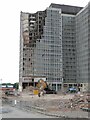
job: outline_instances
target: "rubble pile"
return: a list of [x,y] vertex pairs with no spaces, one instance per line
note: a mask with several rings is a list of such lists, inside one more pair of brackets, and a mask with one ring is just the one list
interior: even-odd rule
[[75,110],[77,108],[81,109],[82,108],[90,108],[90,95],[88,94],[82,94],[78,95],[78,94],[74,96],[74,98],[70,100],[72,105],[73,108],[74,106]]
[[30,86],[28,86],[30,87],[26,89],[29,90],[29,92],[24,93],[23,93],[22,97],[18,97],[17,100],[20,101],[16,104],[21,104],[19,105],[23,107],[21,108],[26,107],[24,108],[29,107],[27,108],[31,107],[30,108],[32,107],[30,106],[35,107],[39,109],[40,107],[41,112],[43,108],[46,112],[56,113],[59,113],[63,111],[67,111],[69,112],[73,110],[73,111],[77,111],[80,110],[80,112],[82,108],[90,108],[90,95],[88,94],[77,94],[71,95],[73,94],[62,96],[64,95],[46,95],[39,97],[37,96],[39,95],[37,95],[32,94],[31,96],[30,92],[31,91],[35,90],[34,89],[34,87]]
[[33,92],[33,90],[38,90],[38,88],[32,86],[28,86],[22,91],[27,92]]
[[36,101],[33,101],[32,105],[33,103],[33,106],[41,107],[42,109],[42,107],[48,111],[57,111],[66,110],[70,108],[71,107],[67,107],[70,106],[70,101],[66,99],[66,100],[61,99],[63,100],[57,99],[48,100],[44,99],[40,99]]
[[76,94],[72,99],[54,99],[48,100],[44,99],[40,99],[36,101],[34,101],[33,105],[36,106],[45,108],[46,110],[57,111],[68,110],[66,111],[72,110],[76,110],[80,109],[84,107],[86,108],[90,108],[90,102],[87,101],[90,101],[90,100],[87,94],[83,95],[85,94],[79,94],[81,95]]

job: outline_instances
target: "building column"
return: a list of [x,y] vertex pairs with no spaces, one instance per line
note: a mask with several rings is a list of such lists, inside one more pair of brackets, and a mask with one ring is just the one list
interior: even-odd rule
[[62,77],[61,89],[62,92],[64,92],[64,86],[63,79]]
[[22,92],[22,82],[19,82],[19,91]]
[[56,82],[56,91],[58,91],[57,84]]

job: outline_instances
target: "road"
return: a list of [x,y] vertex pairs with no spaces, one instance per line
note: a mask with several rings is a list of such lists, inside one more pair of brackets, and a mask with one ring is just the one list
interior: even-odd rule
[[3,106],[4,111],[9,110],[9,112],[7,113],[0,114],[1,117],[2,115],[2,118],[52,118],[52,117],[44,115],[45,114],[41,114],[30,111],[26,112],[28,111],[21,110],[17,108],[9,106],[10,105],[7,105]]
[[[4,111],[10,111],[7,113],[0,114],[1,116],[2,114],[2,118],[54,118],[56,117],[49,116],[45,116],[47,115],[37,113],[33,111],[27,111],[18,109],[18,108],[7,105],[4,105],[3,107]],[[76,117],[81,118],[88,118],[89,116],[87,115],[90,115],[86,112],[74,111],[69,112],[71,111],[66,112],[62,111],[63,112],[59,112],[60,115],[65,116],[72,118],[78,118]]]

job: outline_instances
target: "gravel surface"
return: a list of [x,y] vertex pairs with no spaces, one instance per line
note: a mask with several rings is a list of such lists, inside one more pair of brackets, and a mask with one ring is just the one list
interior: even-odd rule
[[[74,95],[64,95],[66,96],[60,95],[61,96],[55,95],[49,95],[43,96],[39,98],[39,97],[34,95],[34,96],[32,95],[24,94],[20,97],[9,97],[9,100],[5,99],[7,100],[4,99],[3,103],[5,103],[5,102],[12,106],[25,111],[30,111],[32,110],[39,113],[48,115],[49,116],[59,117],[63,116],[71,118],[71,117],[78,118],[88,118],[88,112],[86,112],[79,109],[81,108],[77,107],[73,108],[75,107],[73,107],[71,102],[70,100],[74,98]],[[15,101],[16,99],[16,103]]]

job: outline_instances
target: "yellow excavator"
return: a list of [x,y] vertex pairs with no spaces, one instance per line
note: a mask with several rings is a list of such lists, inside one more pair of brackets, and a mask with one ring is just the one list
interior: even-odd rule
[[43,93],[50,94],[56,94],[58,93],[54,90],[50,89],[50,87],[48,83],[42,79],[40,79],[37,84],[37,88],[39,88],[39,92],[38,95],[40,98],[40,96],[45,94]]
[[47,84],[44,80],[40,79],[38,82],[37,86],[40,90],[44,90],[47,86]]

